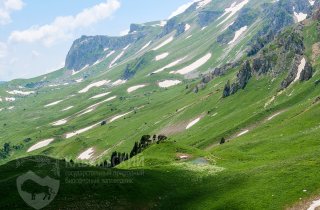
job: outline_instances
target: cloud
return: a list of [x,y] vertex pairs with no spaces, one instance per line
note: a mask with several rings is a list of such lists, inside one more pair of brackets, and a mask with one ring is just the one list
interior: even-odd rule
[[177,8],[178,9],[171,13],[171,15],[167,18],[170,19],[186,11],[193,3],[198,1],[199,0],[195,0],[184,4]]
[[7,45],[5,43],[1,42],[0,43],[0,58],[4,58],[7,54]]
[[2,0],[0,3],[0,25],[5,25],[11,22],[11,14],[13,11],[17,11],[22,9],[24,6],[25,5],[23,1],[21,0]]
[[56,42],[62,39],[66,39],[71,38],[75,30],[87,27],[100,21],[110,17],[116,10],[120,8],[120,4],[119,0],[107,0],[107,1],[96,5],[90,8],[86,9],[79,13],[74,16],[62,16],[56,17],[52,23],[40,26],[33,26],[26,30],[20,31],[13,31],[10,36],[9,39],[10,42],[21,42],[32,43],[40,41],[47,46],[51,46]]

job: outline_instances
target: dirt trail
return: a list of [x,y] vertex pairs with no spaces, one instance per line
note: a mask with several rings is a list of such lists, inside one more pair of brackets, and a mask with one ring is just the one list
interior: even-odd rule
[[[282,110],[277,112],[276,112],[272,114],[264,119],[246,127],[226,138],[225,139],[226,142],[231,141],[250,132],[256,128],[264,124],[269,121],[270,121],[279,115],[285,112],[287,110]],[[219,143],[215,143],[205,148],[206,151],[211,150],[211,149],[220,145]]]
[[308,210],[319,210],[320,208],[320,197],[314,197],[306,200],[302,200],[298,203],[291,207],[285,209],[288,210],[299,210],[303,209]]

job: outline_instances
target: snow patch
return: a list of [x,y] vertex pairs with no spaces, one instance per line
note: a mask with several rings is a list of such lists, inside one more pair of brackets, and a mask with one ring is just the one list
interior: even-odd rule
[[86,69],[91,65],[88,64],[84,66],[81,70],[77,71],[72,70],[72,75],[75,75],[81,72]]
[[170,16],[167,18],[170,19],[185,12],[194,2],[195,1],[191,1],[191,2],[186,3],[177,8],[174,12],[172,12]]
[[81,78],[74,81],[78,82],[76,83],[80,83],[85,79]]
[[116,86],[121,85],[126,83],[126,80],[124,80],[118,79],[120,80],[116,80],[116,81],[112,83],[112,86]]
[[152,42],[153,41],[150,41],[142,47],[137,53],[139,53],[148,47]]
[[155,59],[157,61],[161,60],[167,57],[169,54],[168,52],[161,54],[156,56]]
[[14,102],[16,99],[13,97],[7,97],[6,96],[5,101],[10,102]]
[[187,57],[188,56],[181,58],[165,66],[164,67],[157,70],[153,72],[154,74],[164,71],[166,69],[173,67],[177,65],[183,60]]
[[57,121],[51,124],[54,126],[58,126],[63,125],[67,123],[67,120],[66,119],[62,119],[62,120]]
[[212,1],[213,0],[201,0],[203,1],[199,1],[197,5],[197,9],[202,8],[204,7]]
[[229,45],[232,44],[237,41],[240,36],[246,31],[248,27],[246,26],[243,27],[239,29],[239,30],[235,32],[235,36],[234,36],[233,40],[232,40],[228,43]]
[[192,121],[187,125],[186,130],[190,129],[192,127],[199,122],[201,118],[200,117]]
[[202,27],[201,30],[202,31],[206,29],[208,27],[206,26],[204,27]]
[[307,14],[300,12],[298,13],[296,12],[294,7],[293,6],[294,13],[295,19],[296,17],[297,22],[300,22],[306,19],[307,18]]
[[174,38],[172,35],[171,37],[164,41],[156,47],[152,49],[155,51],[163,47],[168,44],[174,40]]
[[26,151],[29,152],[30,152],[44,147],[48,145],[55,140],[52,138],[50,139],[44,140],[39,142],[32,146]]
[[133,112],[134,111],[132,111],[119,115],[116,116],[109,120],[111,121],[109,121],[110,123],[125,116]]
[[185,31],[188,31],[191,27],[191,25],[187,24],[185,26]]
[[71,109],[75,106],[70,106],[66,108],[61,110],[62,111],[66,111]]
[[11,106],[6,109],[11,110],[15,108],[15,106]]
[[238,4],[237,3],[237,2],[232,3],[232,5],[228,8],[226,8],[224,13],[218,18],[218,20],[227,15],[228,14],[229,14],[225,19],[218,24],[218,26],[224,23],[228,20],[244,7],[245,5],[249,3],[249,0],[244,0]]
[[249,130],[244,130],[246,131],[243,131],[236,136],[239,137],[249,132]]
[[112,92],[106,92],[108,93],[104,93],[96,95],[90,98],[91,99],[95,99],[103,97],[110,94]]
[[314,6],[315,2],[315,0],[309,0],[310,5],[313,6]]
[[174,86],[181,83],[181,81],[179,80],[166,80],[158,83],[159,87],[164,88],[165,88],[169,87]]
[[116,52],[114,51],[112,51],[108,53],[105,58],[108,58]]
[[119,59],[124,55],[125,51],[122,51],[121,53],[114,58],[114,60],[112,60],[109,66],[109,68],[112,68]]
[[62,102],[64,100],[58,100],[60,101],[56,101],[46,105],[43,107],[48,107],[56,105]]
[[133,86],[127,89],[127,92],[130,93],[135,91],[146,86],[147,85],[142,84],[144,85],[139,85]]
[[207,54],[193,63],[188,66],[185,67],[179,70],[172,72],[175,74],[179,74],[184,75],[189,73],[197,69],[206,63],[207,63],[210,58],[211,58],[212,54],[210,53]]
[[34,91],[24,91],[15,90],[11,91],[8,91],[6,92],[12,95],[23,95],[24,96],[29,95],[35,93]]
[[82,153],[78,156],[78,159],[83,160],[87,160],[91,159],[92,156],[94,152],[94,149],[92,148],[90,148],[88,149]]
[[91,88],[96,87],[100,87],[110,82],[110,80],[106,81],[108,80],[104,80],[100,81],[93,83],[89,85],[83,89],[78,92],[80,93],[84,93],[88,92]]
[[100,123],[100,122],[93,125],[87,127],[73,132],[66,134],[66,138],[68,139],[77,135],[83,133],[92,129],[95,127],[100,124]]
[[185,38],[188,39],[192,37],[192,35],[189,35],[189,36]]
[[298,67],[298,71],[296,77],[293,82],[297,82],[300,78],[301,74],[305,67],[306,63],[306,59],[303,57],[301,61],[299,66]]

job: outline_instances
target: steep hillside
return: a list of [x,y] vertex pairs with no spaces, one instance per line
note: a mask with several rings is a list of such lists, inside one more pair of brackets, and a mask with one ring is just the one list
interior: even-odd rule
[[[296,0],[263,1],[253,0],[211,0],[203,0],[194,3],[184,12],[168,20],[131,25],[129,34],[121,37],[95,36],[84,36],[75,41],[66,58],[66,67],[55,72],[32,79],[11,81],[0,85],[0,155],[1,171],[0,184],[2,188],[0,209],[11,207],[18,209],[27,208],[15,190],[16,178],[30,170],[40,175],[49,174],[60,180],[60,190],[48,208],[55,209],[97,208],[108,209],[280,209],[292,208],[305,209],[315,200],[319,200],[320,178],[318,171],[320,98],[319,54],[320,50],[320,1]],[[73,171],[83,175],[81,183],[69,183]],[[50,173],[47,161],[57,163],[60,175]],[[35,158],[45,164],[37,168],[32,163]],[[105,179],[107,183],[92,182]],[[116,156],[116,164],[111,161]]]

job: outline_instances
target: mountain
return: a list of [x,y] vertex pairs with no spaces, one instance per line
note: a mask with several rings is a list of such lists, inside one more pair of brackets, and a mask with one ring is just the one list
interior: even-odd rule
[[83,36],[74,42],[66,58],[66,67],[34,79],[10,81],[0,86],[0,118],[1,122],[0,133],[0,171],[1,200],[0,209],[14,208],[21,209],[28,208],[16,189],[17,179],[30,171],[42,177],[48,176],[60,182],[60,188],[54,193],[49,192],[54,198],[46,208],[53,209],[85,209],[89,208],[116,209],[303,209],[318,205],[320,182],[318,170],[320,129],[319,125],[320,79],[319,73],[320,31],[320,1],[296,0],[223,0],[204,0],[195,2],[182,13],[170,19],[142,24],[132,24],[128,34],[120,37],[98,36]]

